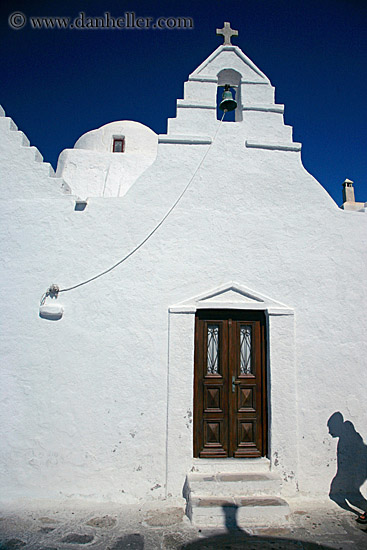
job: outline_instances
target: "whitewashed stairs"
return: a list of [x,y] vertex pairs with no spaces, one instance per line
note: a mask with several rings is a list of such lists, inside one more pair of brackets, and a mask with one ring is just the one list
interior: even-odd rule
[[184,490],[184,496],[187,501],[186,513],[194,525],[202,527],[226,527],[230,529],[236,527],[245,528],[251,525],[267,526],[272,525],[281,525],[287,522],[289,507],[286,501],[280,497],[282,481],[279,476],[269,471],[243,471],[208,473],[191,473],[187,475]]
[[[0,147],[0,158],[4,167],[6,167],[9,161],[8,154],[12,150],[13,159],[17,159],[18,165],[22,166],[22,170],[29,170],[28,176],[31,183],[28,188],[22,188],[22,199],[41,197],[56,197],[60,194],[71,194],[71,190],[69,186],[63,179],[56,176],[51,164],[44,162],[41,154],[35,146],[31,146],[28,138],[17,126],[13,120],[7,116],[0,104],[0,128],[2,132]],[[17,190],[10,187],[6,192],[11,191],[17,199]]]

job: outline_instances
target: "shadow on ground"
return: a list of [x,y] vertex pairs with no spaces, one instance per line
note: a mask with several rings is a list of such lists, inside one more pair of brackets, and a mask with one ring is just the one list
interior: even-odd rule
[[254,550],[282,550],[291,549],[317,550],[323,549],[328,550],[332,547],[302,540],[296,539],[290,539],[279,537],[251,535],[237,525],[237,506],[230,507],[223,507],[225,518],[225,522],[226,532],[182,545],[180,550]]

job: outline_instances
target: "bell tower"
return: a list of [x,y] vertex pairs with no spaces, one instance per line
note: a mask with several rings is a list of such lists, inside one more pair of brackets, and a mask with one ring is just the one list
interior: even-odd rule
[[216,113],[219,106],[228,112],[233,110],[234,120],[229,123],[229,115],[225,114],[223,122],[230,136],[241,137],[246,147],[300,151],[301,145],[292,141],[292,127],[285,125],[283,120],[284,106],[275,104],[274,97],[274,88],[266,75],[244,54],[240,48],[231,42],[232,37],[238,36],[238,31],[232,29],[229,23],[225,22],[222,29],[216,29],[217,35],[223,36],[223,43],[189,75],[188,81],[184,85],[184,99],[177,99],[177,110],[176,117],[168,120],[168,133],[159,137],[160,142],[186,143],[203,143],[203,139],[214,135],[222,116]]

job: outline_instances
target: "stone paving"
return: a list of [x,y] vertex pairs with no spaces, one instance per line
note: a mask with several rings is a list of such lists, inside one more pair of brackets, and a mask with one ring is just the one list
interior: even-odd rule
[[276,527],[258,526],[250,526],[244,530],[232,525],[229,529],[200,529],[192,525],[184,514],[183,504],[165,502],[139,506],[135,505],[99,504],[92,505],[79,502],[63,504],[56,507],[54,503],[30,506],[4,510],[0,515],[0,550],[76,550],[86,548],[97,550],[232,550],[281,550],[285,549],[304,550],[324,549],[357,550],[367,550],[367,526],[359,527],[355,520],[355,515],[339,508],[333,503],[315,503],[297,500],[297,504],[291,504],[291,513],[288,524]]

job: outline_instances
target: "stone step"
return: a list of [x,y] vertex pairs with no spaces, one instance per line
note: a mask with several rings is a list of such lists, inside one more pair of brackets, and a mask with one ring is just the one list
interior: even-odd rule
[[250,496],[235,496],[226,498],[216,497],[206,498],[194,497],[190,497],[187,506],[186,512],[192,523],[199,527],[216,527],[231,528],[236,527],[245,528],[249,526],[267,526],[275,524],[277,525],[286,523],[290,514],[289,507],[286,501],[278,497]]
[[5,116],[1,116],[0,119],[0,127],[9,130],[14,131],[18,131],[18,129],[16,125],[13,120],[9,117]]
[[43,163],[43,157],[39,150],[34,146],[29,146],[28,150],[33,154],[33,159],[37,162]]
[[270,460],[264,457],[260,458],[233,459],[235,458],[225,459],[225,465],[223,459],[193,459],[191,471],[193,473],[199,473],[216,474],[225,471],[231,473],[268,472],[270,471]]
[[0,129],[4,129],[4,137],[14,143],[14,145],[24,147],[29,147],[30,143],[28,139],[22,131],[18,130],[15,124],[10,117],[0,117]]
[[264,495],[272,495],[279,496],[281,492],[282,482],[280,476],[271,472],[259,473],[252,472],[250,473],[222,473],[210,475],[193,473],[188,474],[186,484],[188,489],[192,496],[208,497],[213,496],[219,497],[226,496],[239,495],[244,496],[255,495],[259,496]]

